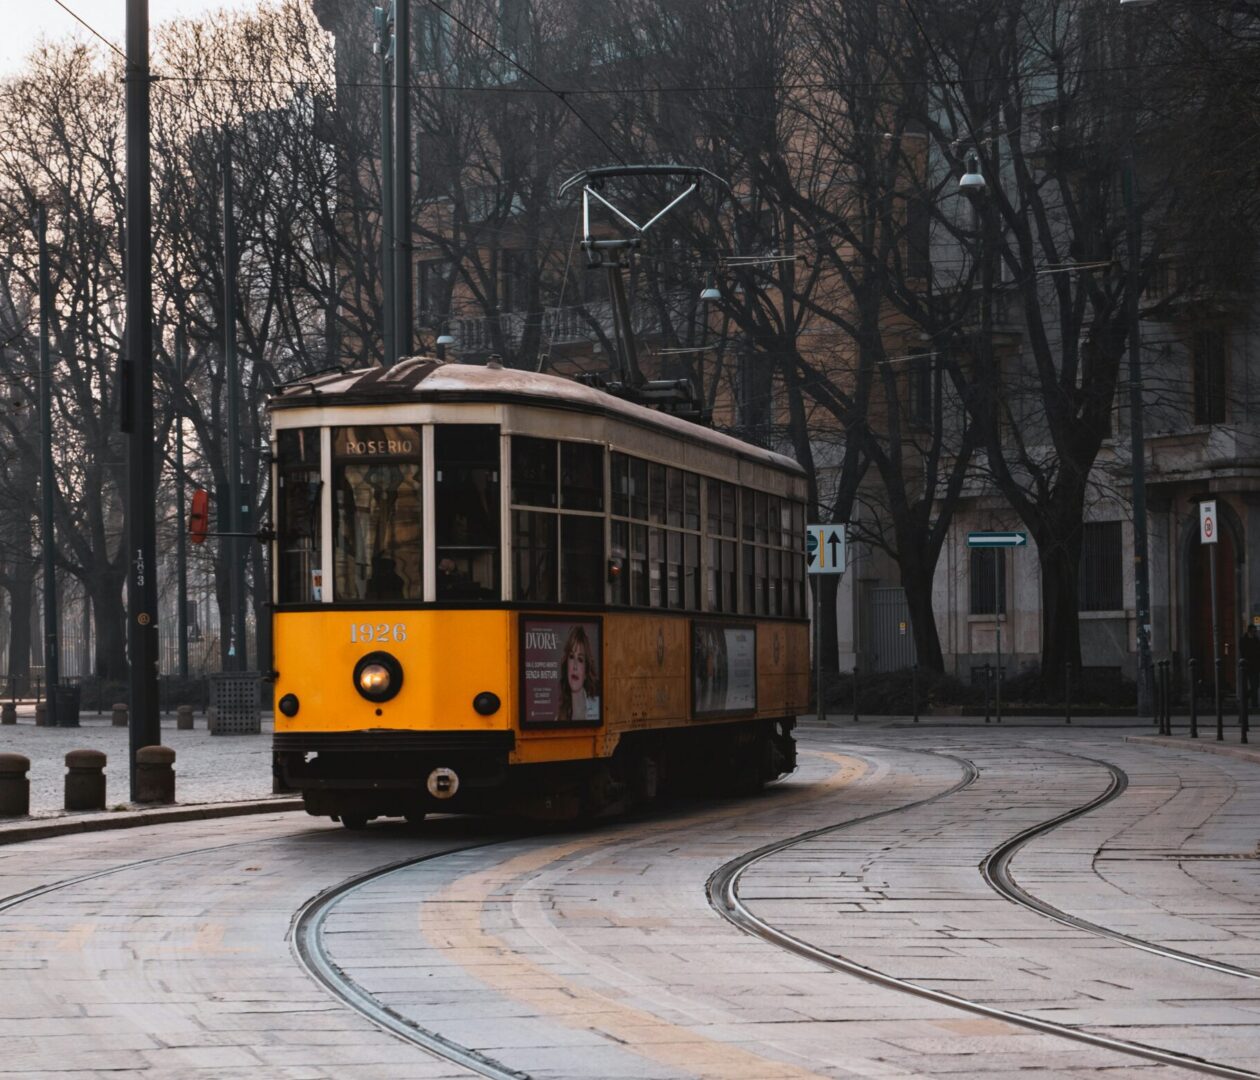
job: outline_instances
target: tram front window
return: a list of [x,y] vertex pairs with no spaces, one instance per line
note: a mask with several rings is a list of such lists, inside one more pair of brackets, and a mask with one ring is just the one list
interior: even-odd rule
[[500,600],[499,428],[491,425],[439,425],[435,430],[435,477],[437,596],[438,601],[490,602]]
[[334,543],[335,595],[336,600],[419,600],[423,598],[421,441],[419,428],[407,426],[367,427],[333,428]]

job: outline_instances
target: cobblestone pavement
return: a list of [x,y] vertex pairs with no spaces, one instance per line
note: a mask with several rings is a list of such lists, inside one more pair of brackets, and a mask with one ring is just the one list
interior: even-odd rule
[[0,1072],[25,1076],[375,1077],[467,1075],[379,1031],[302,975],[285,939],[295,909],[324,888],[374,867],[484,839],[499,843],[400,869],[344,896],[328,918],[323,939],[333,962],[394,1013],[540,1080],[627,1077],[1082,1077],[1100,1072],[1180,1078],[1191,1073],[918,998],[826,968],[738,931],[709,906],[704,884],[723,863],[770,842],[899,807],[948,791],[974,762],[975,782],[936,801],[815,837],[751,866],[738,886],[747,907],[786,933],[894,977],[1001,1008],[1245,1068],[1260,1069],[1260,981],[1195,968],[1049,919],[998,896],[981,877],[979,861],[1007,837],[1094,798],[1111,783],[1105,761],[1125,770],[1129,786],[1114,800],[1026,844],[1011,863],[1016,882],[1049,904],[1103,926],[1260,972],[1260,770],[1254,761],[1125,742],[1123,729],[888,723],[805,728],[800,771],[755,799],[695,804],[640,820],[576,832],[493,837],[486,822],[435,819],[416,831],[386,823],[355,834],[294,814],[31,841],[0,848],[3,894],[113,869],[0,910]]
[[[261,735],[209,735],[204,714],[196,714],[194,731],[178,731],[174,715],[161,717],[162,743],[176,750],[176,796],[181,804],[214,803],[267,797],[272,793],[270,714],[264,714]],[[64,796],[65,754],[73,749],[90,748],[106,752],[107,807],[128,803],[128,729],[112,727],[110,714],[84,713],[79,728],[35,727],[32,706],[19,707],[17,725],[0,726],[0,752],[17,752],[31,759],[30,782],[31,813],[35,818],[63,815]]]

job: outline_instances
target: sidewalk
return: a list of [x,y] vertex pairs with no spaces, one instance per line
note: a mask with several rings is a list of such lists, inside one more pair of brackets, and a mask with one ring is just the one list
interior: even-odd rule
[[[111,714],[82,713],[79,728],[35,727],[33,705],[18,705],[18,724],[0,727],[0,752],[21,753],[31,760],[29,775],[31,818],[43,819],[64,816],[65,753],[75,749],[90,748],[106,753],[106,805],[108,809],[129,808],[128,728],[112,726]],[[271,745],[273,715],[264,712],[260,735],[209,735],[204,713],[198,713],[193,731],[177,731],[175,715],[161,717],[161,743],[175,750],[176,795],[179,805],[217,803],[268,798],[272,796]]]
[[1125,741],[1181,750],[1188,750],[1225,756],[1260,763],[1260,744],[1239,745],[1237,728],[1225,727],[1225,741],[1216,741],[1214,717],[1210,727],[1200,726],[1199,738],[1195,739],[1183,736],[1133,735],[1127,736]]

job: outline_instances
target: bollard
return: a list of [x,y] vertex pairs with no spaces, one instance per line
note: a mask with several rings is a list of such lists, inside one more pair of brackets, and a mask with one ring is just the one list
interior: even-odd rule
[[0,709],[0,724],[7,725],[13,725],[17,723],[16,712],[16,706],[11,702],[4,702]]
[[1189,674],[1190,706],[1190,727],[1189,734],[1191,738],[1198,739],[1197,673],[1197,659],[1191,657],[1188,662]]
[[188,705],[180,705],[177,709],[177,730],[194,730],[194,715],[192,706]]
[[30,766],[30,760],[23,755],[14,753],[0,753],[0,817],[14,817],[27,816],[29,812],[29,781],[26,775]]
[[217,706],[210,705],[205,709],[207,725],[207,729],[211,734],[215,733],[217,722]]
[[1072,666],[1069,661],[1065,666],[1064,695],[1065,717],[1065,723],[1070,725],[1072,722],[1071,707],[1071,689],[1072,685],[1071,680]]
[[97,811],[106,809],[106,779],[104,774],[107,758],[103,752],[91,749],[76,749],[65,754],[65,763],[68,770],[65,779],[65,797],[64,806],[67,811]]
[[136,803],[175,803],[175,776],[173,767],[176,756],[174,749],[159,745],[140,748],[136,753]]
[[1156,728],[1157,735],[1162,736],[1164,732],[1162,690],[1162,667],[1163,661],[1154,661],[1152,675],[1153,691],[1153,718]]
[[918,667],[917,662],[912,665],[912,693],[913,723],[919,723],[919,706],[917,694],[917,675]]
[[1161,734],[1165,736],[1171,736],[1171,683],[1170,676],[1171,662],[1166,659],[1160,662],[1160,699],[1162,704],[1161,727]]
[[40,727],[44,726],[48,726],[48,708],[46,702],[41,701],[36,703],[35,710],[35,725]]
[[117,727],[128,727],[128,707],[126,703],[115,703],[112,708],[112,726]]
[[1249,696],[1247,690],[1247,661],[1240,657],[1238,661],[1237,692],[1239,712],[1239,723],[1240,741],[1243,745],[1248,743],[1249,717]]
[[859,722],[858,695],[858,667],[855,661],[853,672],[853,722]]

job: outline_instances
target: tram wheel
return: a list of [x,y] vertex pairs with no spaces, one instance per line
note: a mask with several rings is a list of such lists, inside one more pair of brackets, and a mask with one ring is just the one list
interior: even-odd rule
[[361,830],[365,828],[368,822],[367,815],[351,814],[342,814],[341,821],[344,827],[351,830]]

